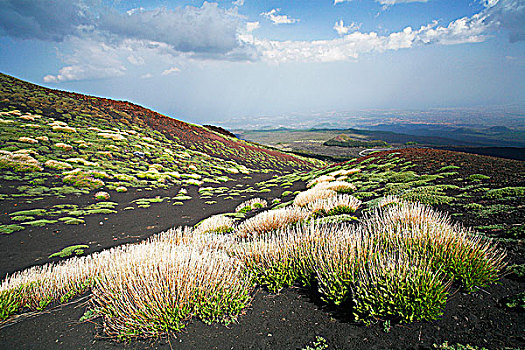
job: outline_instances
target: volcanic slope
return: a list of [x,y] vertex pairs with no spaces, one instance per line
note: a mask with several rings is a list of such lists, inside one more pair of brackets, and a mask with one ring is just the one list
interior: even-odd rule
[[[194,223],[226,206],[233,208],[254,191],[250,186],[264,179],[294,171],[309,170],[324,163],[290,155],[219,133],[207,128],[182,122],[131,103],[48,89],[0,73],[0,245],[0,276],[31,265],[44,263],[50,260],[49,256],[65,248],[82,246],[77,250],[70,248],[71,252],[88,253],[115,245],[138,240],[176,225]],[[153,216],[147,209],[157,205],[159,213]]]
[[[262,150],[258,163],[208,154],[188,147],[145,124],[142,128],[116,127],[102,117],[98,125],[50,116],[44,106],[27,108],[30,98],[11,96],[28,89],[15,84],[2,98],[2,136],[9,134],[2,145],[2,226],[0,267],[3,275],[49,261],[60,263],[32,269],[3,280],[0,295],[0,344],[8,349],[53,348],[79,349],[142,348],[216,349],[373,348],[390,349],[523,348],[524,235],[524,162],[427,149],[409,149],[377,153],[353,161],[330,165]],[[373,229],[377,218],[401,211],[436,223],[437,233],[443,232],[464,251],[481,247],[481,255],[472,260],[450,255],[451,249],[436,249],[442,241],[432,241],[424,253],[441,252],[453,265],[436,265],[438,270],[451,268],[452,285],[435,279],[440,304],[428,314],[418,314],[419,306],[405,314],[404,302],[356,310],[369,300],[389,300],[388,289],[368,285],[362,294],[352,295],[355,284],[337,273],[327,275],[295,274],[294,269],[312,261],[299,259],[295,266],[274,251],[265,233],[279,241],[296,233],[312,233],[316,243],[304,252],[330,252],[355,243],[343,232],[371,228],[371,238],[384,231]],[[223,284],[215,272],[206,278],[186,278],[181,285],[173,276],[177,268],[169,262],[191,262],[202,271],[221,267],[220,273],[229,273],[231,284]],[[172,283],[166,290],[178,290],[193,309],[180,309],[182,314],[173,313],[173,308],[161,309],[160,320],[147,315],[178,293],[168,293],[164,299],[146,291]],[[157,232],[182,225],[192,227],[165,232],[142,243],[88,255],[105,247],[139,241]],[[200,283],[216,281],[220,289],[205,299],[206,288],[183,294]],[[331,254],[312,260],[317,271],[339,255]],[[394,253],[387,238],[375,252],[390,258]],[[269,247],[265,260],[249,250]],[[133,252],[143,252],[124,264],[116,264]],[[411,246],[401,246],[405,254],[422,253]],[[422,298],[403,299],[411,306],[417,306]],[[417,266],[404,271],[421,272],[422,259]],[[438,300],[431,298],[421,305],[425,308]],[[450,224],[462,224],[475,230],[469,231]],[[415,236],[394,237],[398,243]],[[318,276],[334,277],[331,290],[329,281]],[[386,272],[397,265],[388,260]],[[466,266],[466,275],[454,274]],[[124,302],[128,290],[135,296]],[[115,336],[132,341],[115,342]],[[252,270],[242,275],[236,268]],[[234,322],[226,326],[212,321]],[[316,250],[317,243],[329,250]],[[409,294],[418,289],[404,288]],[[336,270],[347,263],[333,265]],[[448,218],[433,213],[448,213]],[[152,336],[149,340],[135,339]]]

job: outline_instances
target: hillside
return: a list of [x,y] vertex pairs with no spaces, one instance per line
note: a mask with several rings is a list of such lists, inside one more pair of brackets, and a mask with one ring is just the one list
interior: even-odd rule
[[[70,245],[89,245],[83,251],[90,252],[132,240],[136,240],[190,219],[185,213],[196,211],[193,199],[199,199],[198,211],[214,210],[217,204],[232,201],[233,205],[249,195],[250,185],[261,179],[296,170],[307,170],[324,163],[293,156],[234,138],[203,127],[182,122],[130,103],[48,89],[0,74],[0,180],[2,185],[0,195],[0,228],[3,253],[0,258],[0,276],[19,268],[49,261],[48,256]],[[162,216],[153,220],[142,210],[138,213],[134,209],[145,209],[152,205],[170,205]],[[41,241],[27,238],[39,234],[35,232],[45,232],[40,238],[48,240],[46,250],[42,249]],[[103,223],[112,225],[120,232],[101,233]],[[142,217],[142,221],[128,225],[129,221],[121,217]],[[218,194],[219,198],[211,200],[211,194]],[[101,199],[94,198],[98,192]]]
[[332,164],[289,155],[231,137],[221,129],[212,130],[178,121],[132,104],[46,89],[2,75],[0,171],[1,194],[0,209],[0,345],[10,349],[57,348],[88,349],[328,349],[516,349],[525,347],[524,272],[525,162],[442,150],[415,148],[378,152],[350,161]]

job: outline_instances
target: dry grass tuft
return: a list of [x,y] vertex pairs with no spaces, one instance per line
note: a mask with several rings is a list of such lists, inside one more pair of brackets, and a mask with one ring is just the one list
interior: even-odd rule
[[320,199],[324,199],[338,195],[335,191],[327,189],[319,188],[315,187],[310,189],[306,191],[300,193],[295,197],[294,201],[294,205],[300,207],[304,207],[310,203]]
[[72,165],[71,165],[68,163],[55,160],[47,160],[44,164],[44,166],[49,168],[61,170],[68,169],[72,169]]
[[401,203],[397,205],[388,207],[384,210],[377,210],[365,216],[362,225],[365,232],[385,247],[406,251],[413,255],[420,256],[425,256],[432,260],[435,268],[441,270],[450,278],[460,282],[465,289],[470,291],[487,285],[499,279],[499,273],[505,266],[503,261],[506,255],[491,241],[478,235],[460,225],[452,224],[448,216],[419,203]]
[[97,135],[103,138],[111,139],[115,141],[123,141],[127,140],[125,136],[115,133],[99,132]]
[[335,177],[331,175],[323,175],[311,181],[307,184],[307,188],[309,188],[315,185],[320,183],[327,182],[335,181]]
[[54,125],[53,127],[52,125],[52,130],[56,132],[74,133],[76,133],[76,128],[67,126]]
[[361,205],[362,202],[358,199],[352,196],[345,194],[338,194],[338,195],[324,199],[319,199],[315,201],[308,204],[307,207],[313,215],[319,215],[323,216],[328,215],[334,215],[354,213]]
[[31,172],[38,171],[42,170],[40,163],[34,158],[30,155],[26,153],[14,153],[7,151],[0,150],[0,169],[5,168],[9,168],[16,171]]
[[325,182],[317,184],[314,188],[321,189],[326,189],[331,190],[342,193],[354,192],[357,189],[355,185],[344,181],[334,181],[330,182]]
[[[64,302],[93,286],[93,303],[96,312],[104,316],[107,334],[124,338],[157,335],[168,330],[182,328],[182,319],[172,319],[174,309],[163,308],[176,300],[180,312],[191,311],[185,317],[194,314],[206,321],[230,321],[247,305],[252,287],[243,273],[240,261],[226,255],[223,250],[230,244],[227,236],[208,235],[204,234],[194,235],[192,228],[179,228],[166,231],[138,244],[125,245],[82,257],[76,257],[56,263],[33,267],[6,277],[0,285],[0,320],[22,309],[42,310],[51,302]],[[160,315],[156,320],[149,312]],[[159,328],[159,320],[165,320],[164,324]],[[147,310],[140,307],[147,305]]]
[[283,208],[275,210],[270,210],[260,213],[253,217],[244,221],[235,231],[234,233],[236,237],[241,238],[255,237],[269,232],[283,228],[287,226],[307,219],[310,215],[308,211],[304,209],[293,206],[287,208]]
[[223,215],[214,215],[202,221],[196,225],[195,229],[195,233],[201,234],[206,233],[231,233],[234,229],[234,224],[235,226],[234,220],[230,218]]
[[73,148],[73,146],[68,144],[62,143],[56,143],[54,146],[58,148],[60,148],[66,151],[71,151]]
[[30,137],[25,137],[23,136],[18,138],[18,141],[21,142],[33,144],[35,144],[39,143],[38,140],[35,139]]
[[361,171],[361,170],[357,168],[352,168],[354,169],[349,169],[347,170],[343,169],[339,170],[329,173],[330,176],[336,177],[343,176],[347,176],[352,175]]

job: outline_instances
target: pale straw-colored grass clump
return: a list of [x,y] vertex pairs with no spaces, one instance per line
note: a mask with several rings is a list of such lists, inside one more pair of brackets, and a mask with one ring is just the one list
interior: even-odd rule
[[44,166],[49,168],[61,170],[67,169],[71,169],[73,168],[71,164],[65,162],[49,159],[51,160],[47,160],[44,164]]
[[336,180],[334,176],[328,175],[322,175],[312,180],[307,184],[307,188],[313,187],[314,185],[325,182],[329,182],[334,181]]
[[0,168],[10,168],[16,171],[29,171],[29,172],[42,170],[40,162],[27,153],[15,153],[7,151],[0,150]]
[[251,218],[246,220],[238,226],[234,233],[237,238],[255,237],[272,231],[280,229],[292,224],[305,220],[310,216],[309,211],[298,207],[293,206],[274,210],[270,210],[262,212]]
[[307,206],[308,210],[313,214],[324,216],[325,215],[334,215],[354,213],[361,205],[362,202],[358,199],[350,195],[346,194],[336,194],[338,195],[323,199],[319,199],[313,202],[310,202]]
[[297,195],[294,200],[294,205],[300,207],[304,207],[310,203],[320,199],[325,199],[331,197],[336,196],[337,192],[333,190],[320,188],[315,187],[310,189],[302,192]]
[[69,151],[73,149],[73,146],[71,145],[59,142],[54,145],[55,147],[60,148],[66,151]]
[[361,170],[357,168],[352,168],[354,169],[349,169],[347,170],[343,169],[339,170],[329,173],[330,176],[337,177],[344,176],[348,176],[352,175],[361,171]]
[[76,133],[76,128],[72,127],[65,125],[67,126],[54,125],[53,127],[52,125],[52,130],[56,132],[74,133]]
[[123,141],[127,140],[125,136],[122,135],[117,133],[99,132],[97,135],[103,138],[111,139],[115,141]]
[[194,232],[199,234],[206,233],[212,233],[210,232],[219,233],[230,233],[234,230],[235,224],[234,220],[224,215],[214,215],[202,221],[197,225]]
[[35,144],[39,143],[39,141],[33,138],[29,137],[21,136],[23,137],[19,137],[18,140],[20,142],[26,143]]
[[346,193],[349,192],[353,192],[357,189],[355,185],[351,183],[344,181],[333,181],[329,182],[323,182],[318,184],[313,188],[321,189],[325,189],[332,190],[338,192],[342,192]]
[[245,210],[250,211],[254,209],[263,208],[267,207],[267,201],[261,198],[253,198],[246,201],[245,201],[236,207],[235,212],[239,212]]

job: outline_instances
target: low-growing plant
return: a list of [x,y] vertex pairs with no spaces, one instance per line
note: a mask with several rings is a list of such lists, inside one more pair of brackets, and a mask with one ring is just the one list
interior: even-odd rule
[[467,177],[467,180],[471,181],[480,182],[484,180],[486,180],[490,179],[490,176],[488,176],[481,174],[472,174]]
[[320,188],[315,187],[303,192],[299,192],[295,198],[293,204],[299,207],[304,207],[310,203],[320,199],[324,199],[338,195],[336,191]]
[[52,224],[57,222],[57,220],[40,219],[38,220],[23,222],[22,225],[26,225],[36,227],[42,227],[48,224]]
[[488,199],[502,199],[512,197],[521,197],[525,196],[525,187],[505,187],[503,188],[493,189],[489,191],[484,195]]
[[77,218],[73,217],[63,217],[58,219],[58,220],[64,222],[65,224],[72,225],[77,225],[85,223],[86,222],[82,219]]
[[104,330],[108,335],[123,339],[155,336],[182,329],[186,321],[193,315],[207,322],[221,321],[230,323],[250,301],[251,286],[248,279],[242,275],[240,262],[217,251],[198,251],[189,247],[172,245],[143,245],[136,248],[128,248],[133,254],[126,254],[95,282],[93,293],[92,306],[96,313],[104,318]]
[[525,292],[522,292],[515,295],[503,298],[502,300],[502,304],[506,307],[510,309],[516,310],[525,311]]
[[235,212],[247,212],[256,209],[264,208],[267,207],[267,201],[263,199],[259,198],[253,198],[251,199],[246,201],[242,203],[236,207]]
[[307,219],[310,214],[308,210],[296,207],[284,208],[265,211],[249,219],[248,219],[241,223],[235,231],[235,235],[240,238],[257,236],[266,233],[270,232]]
[[461,167],[453,165],[448,165],[450,166],[445,166],[439,169],[438,168],[438,172],[447,172],[452,171],[458,169],[462,168]]
[[11,217],[12,222],[13,221],[21,221],[19,222],[26,221],[30,221],[35,219],[35,217],[31,216],[30,216],[19,215]]
[[450,345],[446,340],[444,343],[439,345],[437,344],[433,344],[434,349],[447,350],[489,350],[483,347],[479,348],[479,347],[468,344],[465,345],[461,344]]
[[20,231],[25,229],[26,228],[17,224],[11,224],[9,225],[0,225],[0,234],[10,234],[14,232]]
[[316,336],[314,340],[303,348],[300,349],[303,350],[324,350],[328,348],[329,346],[326,339],[320,336]]
[[107,192],[103,191],[99,191],[94,194],[94,198],[98,200],[102,200],[106,201],[109,200],[110,196],[111,195]]
[[34,158],[28,154],[18,153],[14,153],[7,151],[0,150],[0,169],[10,169],[14,171],[21,172],[35,172],[43,170],[41,166],[37,159]]
[[195,233],[203,234],[206,233],[217,233],[222,234],[229,233],[233,232],[235,226],[235,222],[230,218],[226,216],[222,215],[214,215],[202,221],[195,225]]
[[90,247],[88,245],[84,245],[80,244],[82,245],[74,245],[63,248],[61,251],[54,253],[49,256],[49,259],[56,257],[63,258],[68,258],[74,255],[80,255],[84,254],[84,250]]
[[88,173],[86,173],[79,169],[76,171],[71,172],[63,178],[63,182],[70,184],[75,187],[81,188],[92,189],[97,189],[102,187],[106,184],[102,180],[94,178]]
[[361,205],[361,201],[354,197],[347,194],[338,194],[338,195],[324,199],[319,199],[315,201],[308,204],[307,207],[310,211],[314,217],[346,214],[350,214],[355,212]]

